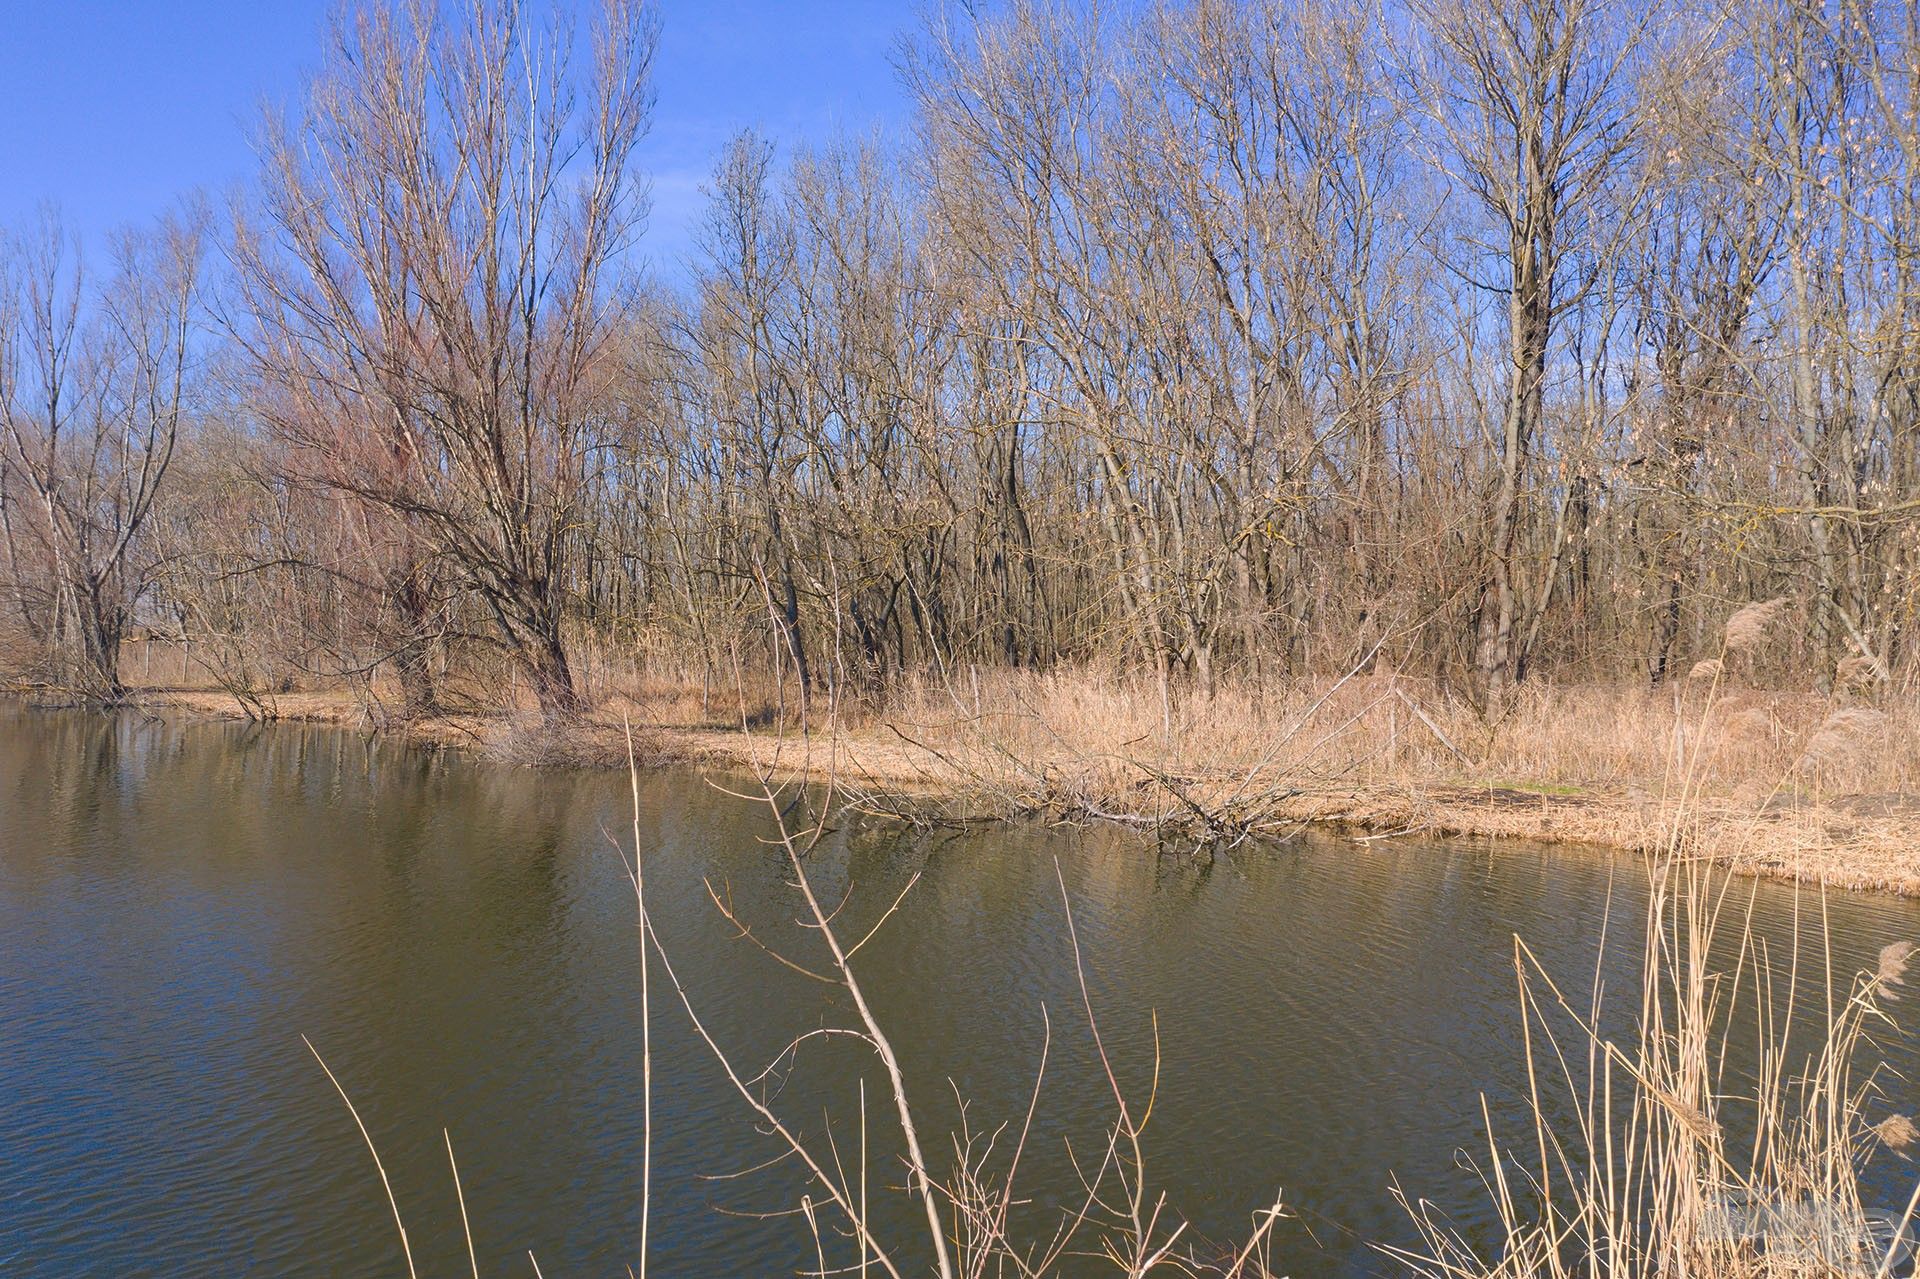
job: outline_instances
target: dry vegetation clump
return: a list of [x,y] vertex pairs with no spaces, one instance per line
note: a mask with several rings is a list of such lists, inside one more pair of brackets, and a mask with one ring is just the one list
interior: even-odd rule
[[1858,763],[1875,745],[1882,745],[1890,722],[1888,714],[1871,708],[1855,707],[1836,711],[1826,717],[1807,741],[1801,764],[1808,771],[1825,775]]
[[1899,997],[1894,988],[1904,986],[1908,968],[1916,949],[1916,943],[1906,940],[1899,940],[1886,945],[1879,951],[1874,977],[1881,987],[1883,999],[1897,1001]]
[[1772,742],[1781,729],[1780,721],[1769,706],[1754,705],[1741,708],[1728,707],[1722,712],[1721,731],[1728,742],[1752,745]]
[[1836,688],[1850,692],[1867,693],[1890,680],[1891,676],[1883,661],[1870,653],[1860,653],[1843,659],[1836,665],[1835,680]]
[[1902,939],[1883,948],[1876,969],[1851,974],[1832,971],[1824,938],[1796,939],[1785,954],[1772,953],[1752,930],[1748,905],[1728,875],[1677,855],[1654,865],[1644,937],[1645,963],[1633,1033],[1610,1039],[1598,1028],[1603,996],[1570,994],[1519,938],[1515,949],[1534,1130],[1506,1149],[1491,1131],[1482,1169],[1499,1224],[1491,1240],[1466,1238],[1431,1202],[1403,1198],[1421,1234],[1421,1247],[1396,1254],[1417,1274],[1433,1279],[1653,1279],[1878,1279],[1911,1273],[1920,1182],[1904,1203],[1870,1204],[1863,1200],[1861,1175],[1878,1149],[1906,1158],[1920,1131],[1887,1089],[1875,1038],[1898,1032],[1887,1005],[1898,1003],[1915,945]]
[[539,768],[573,768],[605,764],[608,744],[599,740],[591,722],[577,717],[519,713],[504,715],[486,737],[483,750],[487,756],[500,762]]
[[1739,608],[1729,617],[1724,630],[1724,650],[1730,654],[1751,655],[1760,650],[1770,631],[1782,620],[1786,613],[1787,601],[1784,596],[1763,601],[1750,603]]

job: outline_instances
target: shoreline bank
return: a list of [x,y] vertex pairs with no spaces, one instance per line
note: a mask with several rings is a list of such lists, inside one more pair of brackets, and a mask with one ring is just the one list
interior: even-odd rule
[[[1263,778],[1258,801],[1242,798],[1237,837],[1279,837],[1308,825],[1349,833],[1360,844],[1402,837],[1476,838],[1567,845],[1643,855],[1667,851],[1677,830],[1684,851],[1746,875],[1920,898],[1920,793],[1859,793],[1810,798],[1778,793],[1759,797],[1696,796],[1685,805],[1647,785],[1571,786],[1505,774],[1448,778],[1365,776]],[[1229,770],[1138,763],[1139,777],[1092,803],[1063,758],[1009,759],[1003,751],[965,751],[924,741],[897,725],[788,734],[708,723],[670,723],[633,714],[634,741],[641,767],[687,766],[766,776],[777,781],[832,782],[865,808],[898,817],[957,823],[1016,819],[1113,821],[1200,842],[1206,835],[1192,815],[1245,789],[1245,778]],[[462,751],[506,763],[559,768],[620,768],[627,764],[626,731],[617,716],[589,713],[556,734],[508,714],[449,714],[403,724],[375,725],[362,706],[344,694],[300,693],[277,696],[268,722],[320,724],[384,734],[415,748]],[[133,704],[149,713],[193,722],[249,719],[229,694],[207,690],[142,689]]]

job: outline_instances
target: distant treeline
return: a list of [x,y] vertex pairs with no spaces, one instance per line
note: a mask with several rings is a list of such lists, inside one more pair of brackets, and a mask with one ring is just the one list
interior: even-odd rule
[[307,678],[390,680],[416,711],[440,702],[449,669],[511,666],[551,713],[579,706],[582,644],[644,644],[714,668],[780,668],[802,688],[871,693],[902,672],[1104,661],[1204,693],[1224,679],[1336,672],[1373,660],[1444,680],[1496,708],[1527,677],[1659,681],[1683,675],[1737,603],[1785,595],[1797,624],[1780,672],[1817,685],[1846,660],[1884,682],[1919,666],[1920,396],[1920,8],[1863,1],[1219,0],[938,6],[899,58],[916,117],[905,138],[785,150],[749,134],[716,157],[696,258],[681,276],[642,273],[647,185],[634,154],[648,124],[657,29],[646,6],[614,0],[583,16],[498,0],[364,5],[338,20],[299,108],[262,126],[258,180],[229,210],[196,206],[114,244],[110,268],[92,273],[51,222],[9,236],[0,308],[0,599],[29,679],[98,700],[121,697],[120,643],[136,625],[182,636],[237,691]]

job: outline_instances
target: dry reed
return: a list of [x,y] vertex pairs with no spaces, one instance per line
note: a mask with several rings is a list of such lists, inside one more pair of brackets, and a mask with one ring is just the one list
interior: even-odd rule
[[1727,653],[1750,654],[1758,650],[1769,632],[1785,615],[1787,601],[1783,596],[1763,601],[1750,603],[1738,609],[1730,616],[1725,628],[1724,643]]
[[[1775,954],[1755,933],[1750,892],[1743,901],[1732,876],[1689,851],[1688,829],[1711,739],[1699,731],[1672,758],[1666,786],[1680,801],[1661,857],[1650,865],[1638,1010],[1631,1035],[1617,1040],[1602,1032],[1599,966],[1590,996],[1577,1004],[1521,938],[1514,943],[1532,1126],[1522,1156],[1502,1149],[1489,1121],[1486,1176],[1498,1225],[1492,1245],[1467,1238],[1428,1202],[1403,1199],[1421,1236],[1421,1247],[1394,1254],[1425,1279],[1805,1279],[1886,1279],[1898,1263],[1911,1264],[1920,1182],[1899,1213],[1870,1212],[1862,1200],[1860,1173],[1875,1144],[1902,1153],[1920,1134],[1908,1117],[1895,1112],[1869,1124],[1867,1112],[1879,1104],[1873,1035],[1894,1024],[1886,1006],[1897,1001],[1916,947],[1903,939],[1884,946],[1872,971],[1835,974],[1824,909],[1818,915],[1820,933],[1805,954],[1798,927],[1787,954]],[[1745,642],[1772,620],[1751,606],[1735,614]],[[1735,1040],[1752,1029],[1752,1072],[1731,1069]],[[1821,732],[1862,731],[1869,722],[1843,711],[1825,720]],[[1716,710],[1711,694],[1697,716],[1703,727]],[[1807,1026],[1808,1004],[1825,1010]]]

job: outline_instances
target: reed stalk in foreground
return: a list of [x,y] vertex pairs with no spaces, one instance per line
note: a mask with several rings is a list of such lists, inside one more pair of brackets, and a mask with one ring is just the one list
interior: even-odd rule
[[[1421,1238],[1418,1248],[1390,1251],[1412,1271],[1429,1279],[1778,1279],[1826,1276],[1877,1279],[1910,1272],[1920,1183],[1891,1211],[1871,1212],[1862,1201],[1861,1174],[1876,1145],[1902,1150],[1920,1134],[1905,1115],[1867,1120],[1881,1099],[1871,1055],[1876,1031],[1897,1029],[1886,1006],[1897,1001],[1914,948],[1911,942],[1890,942],[1873,972],[1835,973],[1823,897],[1816,895],[1815,954],[1803,953],[1798,906],[1788,955],[1774,955],[1754,929],[1752,884],[1743,899],[1733,876],[1711,865],[1696,835],[1681,828],[1698,791],[1703,733],[1688,751],[1679,732],[1669,766],[1681,809],[1662,855],[1650,862],[1639,1003],[1632,1036],[1621,1043],[1604,1035],[1598,963],[1591,998],[1579,1006],[1523,939],[1513,941],[1532,1127],[1523,1150],[1502,1149],[1490,1121],[1482,1174],[1497,1224],[1490,1240],[1453,1227],[1435,1204],[1402,1196]],[[1740,610],[1729,624],[1722,657],[1702,666],[1711,685],[1701,722],[1710,716],[1727,661],[1755,645],[1777,608],[1771,603]],[[1754,1069],[1740,1070],[1735,1053],[1749,1048]],[[1801,1010],[1809,995],[1821,1010],[1811,1022]]]
[[[1502,1150],[1490,1132],[1482,1170],[1498,1224],[1492,1239],[1470,1239],[1429,1202],[1409,1202],[1422,1244],[1395,1254],[1416,1273],[1434,1279],[1532,1275],[1547,1279],[1647,1279],[1652,1276],[1884,1276],[1907,1269],[1914,1202],[1877,1215],[1861,1202],[1860,1174],[1875,1145],[1904,1146],[1915,1134],[1903,1115],[1867,1123],[1879,1099],[1873,1067],[1862,1068],[1905,968],[1897,943],[1878,968],[1833,984],[1829,956],[1770,956],[1728,876],[1687,861],[1671,861],[1656,869],[1645,933],[1646,965],[1634,1038],[1618,1044],[1601,1033],[1598,997],[1579,1007],[1523,940],[1514,942],[1532,1126],[1523,1150]],[[1827,992],[1817,1022],[1800,1026],[1797,1006],[1811,981]],[[1754,1069],[1740,1070],[1733,1053],[1751,1035]]]
[[[865,946],[895,917],[919,880],[917,873],[856,940],[843,940],[839,923],[845,903],[828,911],[815,893],[809,865],[826,829],[826,803],[805,826],[792,821],[802,797],[775,780],[781,771],[778,759],[765,759],[757,770],[758,790],[739,793],[764,803],[773,822],[773,843],[784,856],[804,927],[818,940],[819,958],[800,959],[771,951],[710,884],[711,899],[726,919],[784,966],[841,990],[855,1012],[851,1025],[823,1025],[786,1044],[757,1072],[743,1066],[715,1039],[650,929],[662,968],[699,1035],[744,1103],[807,1175],[798,1214],[806,1225],[820,1273],[932,1274],[944,1279],[1057,1275],[1077,1258],[1104,1257],[1117,1274],[1133,1279],[1156,1275],[1212,1273],[1231,1279],[1266,1279],[1269,1236],[1282,1211],[1279,1202],[1255,1216],[1256,1226],[1226,1265],[1203,1268],[1184,1248],[1188,1227],[1173,1213],[1166,1192],[1152,1189],[1142,1137],[1154,1105],[1135,1106],[1122,1085],[1101,1033],[1064,879],[1056,869],[1086,1026],[1112,1100],[1112,1118],[1095,1159],[1073,1159],[1078,1185],[1061,1191],[1067,1207],[1050,1231],[1035,1237],[1018,1234],[1011,1210],[1028,1199],[1017,1183],[1041,1097],[1053,1027],[1045,1011],[1036,1080],[1023,1116],[984,1131],[973,1127],[960,1097],[958,1127],[947,1136],[953,1159],[943,1174],[929,1160],[923,1134],[931,1131],[920,1101],[910,1096],[893,1042],[864,995],[853,963]],[[869,1203],[867,1094],[862,1084],[856,1167],[846,1168],[832,1121],[823,1134],[810,1139],[780,1111],[779,1090],[766,1082],[793,1064],[808,1041],[845,1038],[863,1045],[878,1065],[904,1154],[907,1195],[918,1202],[925,1230],[891,1236]],[[1005,1156],[998,1153],[1008,1130],[1017,1132]],[[1160,1073],[1156,1038],[1154,1087]]]
[[629,785],[632,804],[633,859],[630,866],[634,886],[637,921],[640,932],[639,957],[642,1075],[642,1164],[639,1227],[635,1279],[646,1279],[651,1202],[653,1126],[651,1018],[648,955],[650,930],[645,899],[641,825],[641,808],[638,769],[631,723],[623,723],[627,748]]

